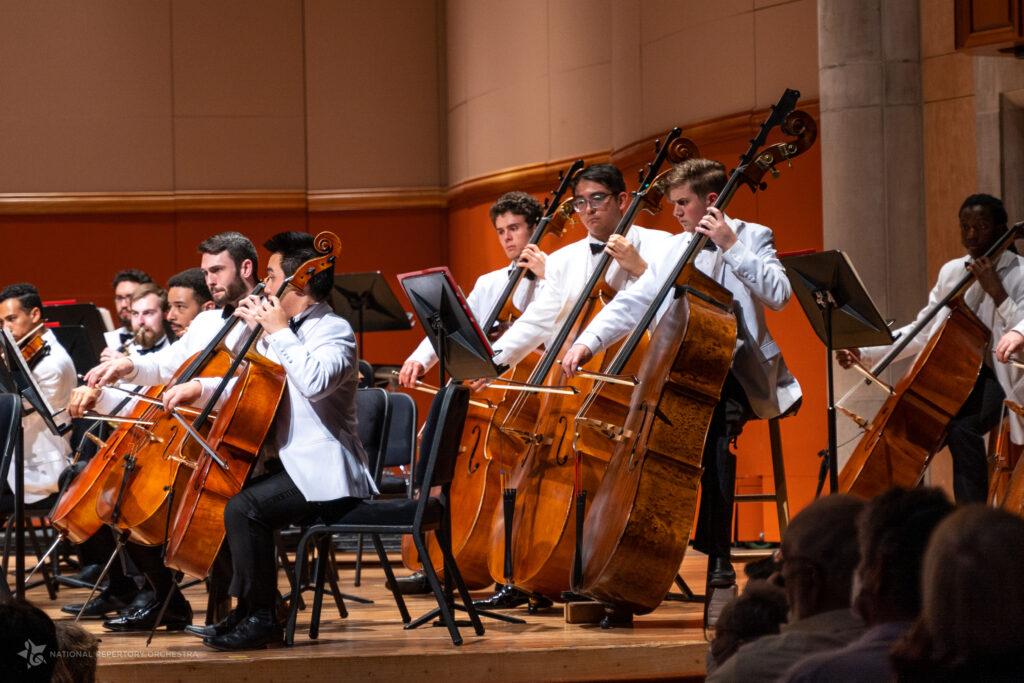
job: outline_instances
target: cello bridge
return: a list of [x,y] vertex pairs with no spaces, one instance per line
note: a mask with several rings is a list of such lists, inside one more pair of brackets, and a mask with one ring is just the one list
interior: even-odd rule
[[633,432],[617,425],[598,420],[591,418],[576,418],[577,425],[587,427],[598,432],[607,438],[615,442],[620,442],[633,437]]
[[516,437],[527,443],[540,444],[544,441],[542,436],[534,433],[508,427],[499,427],[499,430],[504,434]]

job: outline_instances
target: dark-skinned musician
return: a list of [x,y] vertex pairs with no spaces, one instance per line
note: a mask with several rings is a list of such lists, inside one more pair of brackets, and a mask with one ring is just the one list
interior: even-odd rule
[[[100,364],[86,374],[86,386],[78,388],[73,394],[69,412],[76,417],[96,408],[100,397],[98,388],[124,378],[135,384],[149,385],[145,378],[136,379],[137,365],[158,368],[153,374],[158,377],[169,378],[194,353],[203,349],[222,327],[228,308],[201,312],[189,322],[186,333],[177,342],[149,355],[113,358]],[[161,622],[170,630],[185,628],[191,622],[192,612],[191,607],[174,585],[173,574],[162,562],[160,549],[138,545],[129,541],[125,546],[126,552],[145,577],[153,592],[152,597],[144,603],[131,605],[122,615],[104,622],[104,628],[120,631],[148,630],[154,626],[162,604],[169,593],[174,592]],[[199,245],[203,275],[216,303],[223,307],[233,306],[256,285],[255,276],[258,259],[255,247],[247,237],[236,232],[225,232],[212,236]],[[226,553],[217,559],[211,572],[211,603],[226,613],[228,562]],[[96,603],[87,605],[86,611],[99,615],[117,608],[117,600],[111,600],[109,595],[101,594],[95,598]]]
[[[734,294],[733,308],[737,319],[737,341],[731,368],[712,418],[704,446],[700,507],[694,547],[708,554],[708,586],[725,589],[736,582],[730,558],[736,458],[728,446],[750,418],[766,419],[797,410],[802,396],[799,385],[788,369],[765,323],[765,308],[781,309],[791,297],[791,288],[775,250],[773,233],[768,227],[728,217],[712,206],[728,180],[722,164],[706,159],[691,159],[676,166],[666,178],[667,197],[683,231],[669,239],[660,257],[634,286],[620,292],[590,324],[562,360],[562,371],[571,376],[578,367],[634,329],[695,234],[707,235],[715,248],[704,250],[695,260],[696,267]],[[663,314],[671,302],[664,302],[659,315]]]
[[[983,258],[984,254],[1007,230],[1007,214],[1001,200],[986,194],[973,194],[964,200],[958,213],[961,241],[968,254],[949,261],[940,268],[937,280],[929,295],[929,303],[918,315],[923,316],[959,282],[968,270],[978,278],[964,294],[964,302],[992,332],[992,339],[999,339],[1024,318],[1024,281],[1024,259],[1010,251],[1005,251],[996,259]],[[952,455],[954,495],[957,503],[984,502],[988,492],[988,468],[984,435],[998,424],[1004,397],[1012,394],[1015,371],[1009,366],[994,361],[994,349],[990,347],[972,391],[958,413],[950,423],[945,443]],[[837,359],[844,368],[858,361],[868,367],[884,355],[889,347],[871,347],[837,352]],[[946,317],[940,314],[936,316],[931,325],[914,339],[900,357],[917,354]],[[914,322],[894,332],[896,337],[913,326]],[[1016,443],[1021,441],[1019,427],[1015,427]]]
[[[497,238],[509,262],[508,266],[480,275],[465,300],[478,321],[485,320],[501,295],[512,271],[517,266],[529,268],[528,275],[521,281],[513,295],[513,305],[522,312],[534,299],[542,287],[545,274],[546,254],[536,245],[529,244],[532,233],[543,213],[542,205],[529,194],[519,191],[504,193],[490,208],[489,215]],[[418,379],[438,361],[429,340],[425,338],[404,363],[399,374],[399,384],[406,388],[414,388]],[[399,589],[404,593],[429,593],[430,589],[424,572],[418,571],[410,576],[398,579]],[[492,607],[510,607],[525,603],[529,597],[510,587],[501,589],[488,605]]]
[[202,269],[197,267],[185,270],[171,277],[167,283],[167,311],[165,316],[173,334],[176,339],[182,337],[192,320],[202,311],[211,310],[215,308],[212,296],[206,283],[206,279]]
[[[354,337],[350,325],[332,312],[327,302],[333,285],[333,269],[314,276],[302,291],[289,286],[280,299],[270,294],[263,300],[250,296],[240,301],[234,313],[248,324],[237,327],[224,341],[229,348],[237,348],[246,335],[247,326],[262,325],[265,334],[254,348],[283,367],[287,376],[287,388],[265,447],[267,472],[251,480],[240,494],[230,500],[225,511],[225,525],[234,568],[230,592],[239,599],[236,607],[223,622],[204,630],[204,644],[223,651],[264,647],[281,641],[282,629],[276,618],[277,574],[273,533],[276,528],[322,513],[338,514],[375,491],[364,453],[356,435],[355,400],[357,377]],[[275,235],[264,245],[271,252],[266,283],[268,292],[274,292],[304,262],[317,255],[310,234],[291,232]],[[200,405],[214,393],[217,378],[202,378],[168,388],[162,397],[169,411],[182,404]],[[139,358],[130,372],[130,379],[152,385],[168,379],[160,363]]]

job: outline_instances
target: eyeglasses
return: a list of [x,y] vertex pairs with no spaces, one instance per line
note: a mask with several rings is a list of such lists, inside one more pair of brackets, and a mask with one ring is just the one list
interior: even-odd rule
[[589,197],[583,196],[574,198],[571,205],[577,213],[582,213],[588,206],[594,210],[600,209],[612,194],[599,192],[591,194]]

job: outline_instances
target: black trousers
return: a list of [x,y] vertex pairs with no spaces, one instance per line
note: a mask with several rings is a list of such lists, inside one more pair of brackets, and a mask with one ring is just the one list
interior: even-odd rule
[[736,457],[730,450],[730,442],[740,435],[746,422],[754,415],[743,389],[730,370],[724,384],[720,400],[712,416],[703,452],[703,472],[701,480],[701,491],[694,547],[712,557],[728,558],[730,553],[735,490],[736,466]]
[[984,436],[998,425],[1005,395],[992,369],[983,364],[974,387],[958,413],[950,423],[945,442],[951,453],[953,465],[953,484],[955,500],[960,504],[986,501],[988,489],[988,472],[987,453]]
[[283,470],[255,478],[238,494],[230,499],[225,510],[225,524],[233,568],[230,594],[238,598],[240,608],[250,614],[268,609],[272,615],[278,593],[274,531],[289,524],[311,521],[321,515],[333,517],[342,515],[358,503],[358,498],[345,498],[324,502],[308,502],[287,473]]

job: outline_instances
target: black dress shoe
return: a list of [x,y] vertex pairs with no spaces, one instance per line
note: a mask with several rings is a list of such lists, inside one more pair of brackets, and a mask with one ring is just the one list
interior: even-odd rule
[[530,601],[530,596],[526,593],[510,585],[506,584],[499,587],[492,596],[486,599],[474,601],[474,606],[483,609],[507,609],[526,604]]
[[217,636],[222,636],[227,634],[234,630],[247,616],[240,610],[236,609],[230,611],[226,618],[215,624],[203,626],[189,625],[184,628],[185,632],[202,638]]
[[240,622],[232,631],[223,635],[207,637],[203,639],[204,645],[220,651],[226,651],[258,649],[281,644],[283,640],[283,629],[277,622],[269,610],[261,610]]
[[[397,578],[396,581],[398,588],[398,592],[403,595],[426,594],[431,592],[428,579],[423,571],[418,571],[408,576]],[[390,582],[385,585],[389,590],[391,589]]]
[[57,581],[62,584],[76,587],[91,588],[94,586],[102,573],[103,566],[99,564],[89,564],[83,566],[77,573],[70,575],[60,575],[56,577]]
[[[140,608],[131,608],[123,615],[103,622],[103,628],[114,631],[128,631],[151,630],[155,624],[162,605],[162,599],[154,599]],[[171,601],[163,615],[161,626],[165,627],[168,631],[181,630],[192,621],[192,611],[188,602],[180,597]]]
[[727,588],[735,585],[736,579],[736,574],[731,563],[727,557],[714,556],[710,556],[708,566],[707,585],[712,588]]
[[107,613],[120,611],[129,605],[132,596],[118,596],[101,593],[86,603],[84,611],[82,602],[61,606],[61,612],[78,616],[81,611],[81,618],[103,618]]

